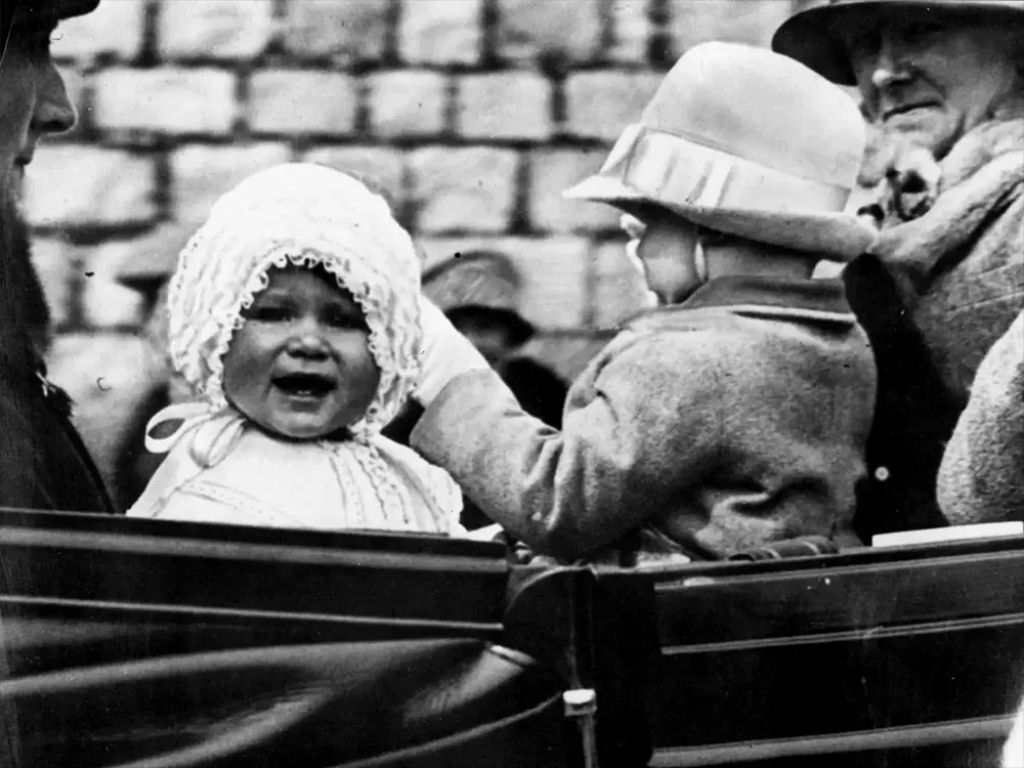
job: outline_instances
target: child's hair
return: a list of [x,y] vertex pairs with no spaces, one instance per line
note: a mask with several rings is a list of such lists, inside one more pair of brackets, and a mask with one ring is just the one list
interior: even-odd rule
[[369,331],[369,348],[381,372],[379,388],[364,417],[352,427],[356,435],[374,434],[389,422],[413,389],[419,372],[417,352],[420,344],[418,258],[408,233],[395,221],[385,200],[349,175],[317,164],[284,164],[252,175],[216,201],[205,224],[194,234],[180,254],[170,285],[168,301],[170,350],[173,363],[197,393],[217,409],[226,405],[223,389],[223,359],[235,330],[243,324],[242,312],[267,285],[271,268],[318,266],[336,279],[339,286],[350,292],[363,311]]

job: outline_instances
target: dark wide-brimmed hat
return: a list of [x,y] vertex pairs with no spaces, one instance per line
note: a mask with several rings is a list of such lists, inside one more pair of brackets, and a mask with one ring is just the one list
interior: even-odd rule
[[857,105],[847,93],[792,59],[744,45],[715,42],[695,46],[684,54],[666,76],[637,123],[626,127],[600,171],[563,193],[567,197],[606,202],[633,213],[655,205],[702,226],[741,237],[803,251],[821,258],[843,260],[858,255],[874,238],[874,232],[843,211],[857,177],[865,141],[865,127]]
[[833,82],[848,85],[855,84],[854,74],[844,45],[837,35],[837,30],[860,23],[883,13],[895,13],[924,10],[933,14],[949,14],[964,17],[988,18],[1024,25],[1024,0],[821,0],[820,4],[797,13],[784,22],[773,35],[772,50],[794,58]]
[[64,19],[87,14],[94,10],[99,4],[100,0],[4,0],[13,3],[13,10],[19,21],[26,20],[33,20],[37,18],[41,20]]
[[3,0],[5,12],[2,16],[2,27],[0,27],[0,54],[5,51],[14,23],[19,26],[53,22],[90,13],[98,6],[100,0]]

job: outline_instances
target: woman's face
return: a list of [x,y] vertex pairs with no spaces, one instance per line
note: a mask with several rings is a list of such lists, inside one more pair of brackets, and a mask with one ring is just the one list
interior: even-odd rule
[[256,296],[251,307],[244,312],[244,325],[235,333],[224,359],[224,391],[229,402],[264,429],[290,438],[313,439],[331,434],[360,420],[373,400],[381,375],[367,343],[369,335],[362,310],[351,296],[338,288],[333,277],[314,270],[291,268],[270,271],[268,287]]
[[624,227],[633,239],[627,247],[627,251],[634,251],[642,266],[647,286],[657,296],[660,304],[675,304],[686,298],[704,282],[696,266],[696,253],[698,245],[698,227],[682,218],[657,209],[644,213],[644,220],[631,219],[626,222],[630,226]]
[[75,124],[75,111],[68,98],[63,81],[51,58],[50,42],[57,20],[41,21],[18,18],[11,29],[9,42],[0,61],[0,115],[4,116],[0,123],[0,182],[5,187],[19,184],[26,165],[31,162],[38,140],[45,134],[69,130]]
[[903,133],[941,159],[962,134],[999,112],[1009,112],[1008,116],[1024,117],[1024,85],[1019,68],[1021,43],[1015,38],[1021,27],[988,19],[973,19],[934,14],[922,10],[879,16],[863,24],[838,30],[847,48],[867,113],[890,133]]

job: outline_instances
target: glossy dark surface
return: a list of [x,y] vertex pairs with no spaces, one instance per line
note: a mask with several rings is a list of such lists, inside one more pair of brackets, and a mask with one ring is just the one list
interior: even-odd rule
[[162,765],[299,765],[390,766],[555,766],[581,763],[578,723],[563,719],[561,693],[570,688],[597,689],[597,743],[601,765],[978,765],[989,764],[1008,728],[1008,716],[1024,691],[1024,537],[940,544],[763,562],[710,563],[655,570],[596,567],[546,568],[512,565],[501,545],[418,536],[268,530],[0,510],[0,612],[5,679],[0,688],[8,730],[3,765],[111,765],[154,758]]

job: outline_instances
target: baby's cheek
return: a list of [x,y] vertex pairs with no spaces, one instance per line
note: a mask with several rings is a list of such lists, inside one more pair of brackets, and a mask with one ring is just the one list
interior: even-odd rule
[[344,369],[346,369],[347,387],[351,401],[362,403],[365,407],[369,406],[379,386],[381,375],[381,369],[369,348],[368,337],[346,345]]
[[244,389],[247,383],[251,383],[261,374],[269,370],[272,363],[272,357],[264,351],[257,338],[253,338],[253,334],[245,332],[244,326],[235,336],[223,358],[224,382],[224,391],[230,396],[233,390]]
[[371,395],[376,392],[381,376],[381,368],[377,361],[367,346],[363,345],[360,368],[362,372],[362,377],[366,383],[366,387],[370,390]]

